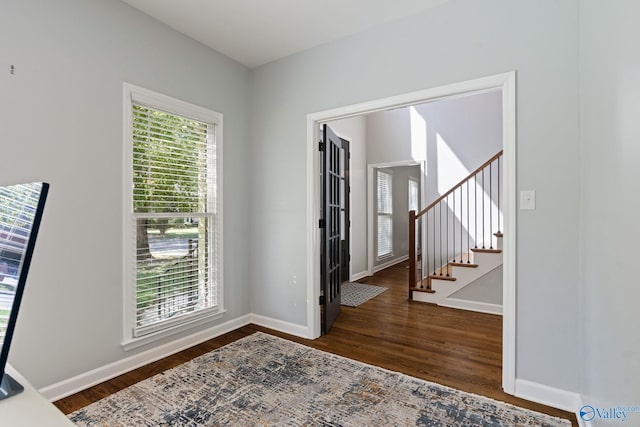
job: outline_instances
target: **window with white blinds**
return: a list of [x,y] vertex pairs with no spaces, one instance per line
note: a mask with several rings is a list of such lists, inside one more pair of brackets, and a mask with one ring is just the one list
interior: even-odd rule
[[127,85],[130,103],[129,108],[128,132],[130,209],[129,214],[129,273],[130,281],[128,293],[130,340],[167,330],[211,316],[220,310],[219,298],[221,273],[218,262],[221,233],[219,197],[220,193],[218,175],[221,116],[217,113],[138,88]]
[[393,203],[392,196],[392,192],[393,178],[392,174],[384,171],[378,170],[377,175],[377,257],[381,258],[392,255],[393,244],[392,237],[392,219],[393,211],[392,207]]
[[417,214],[419,210],[419,185],[418,181],[412,178],[408,178],[408,211],[414,210]]

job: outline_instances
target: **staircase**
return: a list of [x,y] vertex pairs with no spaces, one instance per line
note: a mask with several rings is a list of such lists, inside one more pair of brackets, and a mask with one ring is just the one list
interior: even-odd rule
[[409,211],[409,300],[438,304],[452,294],[477,280],[502,264],[502,213],[500,207],[502,192],[500,169],[502,150],[420,212]]

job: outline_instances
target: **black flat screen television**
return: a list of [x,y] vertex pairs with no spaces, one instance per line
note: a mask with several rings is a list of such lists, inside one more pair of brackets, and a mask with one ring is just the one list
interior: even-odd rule
[[23,387],[5,372],[10,347],[32,257],[47,194],[49,187],[48,183],[36,182],[37,183],[22,184],[0,187],[0,379],[0,400],[10,397],[23,391]]

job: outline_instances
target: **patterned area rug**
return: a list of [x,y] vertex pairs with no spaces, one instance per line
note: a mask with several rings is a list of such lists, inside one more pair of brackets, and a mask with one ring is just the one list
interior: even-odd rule
[[570,426],[570,422],[368,365],[262,333],[256,333],[130,387],[69,415],[70,420],[80,426],[266,426],[471,426]]
[[341,305],[355,307],[380,294],[389,288],[370,285],[354,282],[347,282],[342,284],[341,291]]

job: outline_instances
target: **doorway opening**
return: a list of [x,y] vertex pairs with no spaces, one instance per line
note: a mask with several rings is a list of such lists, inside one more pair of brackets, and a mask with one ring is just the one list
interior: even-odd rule
[[321,333],[321,312],[319,303],[322,276],[320,272],[321,236],[318,227],[320,212],[320,187],[319,158],[317,144],[319,137],[319,125],[330,121],[445,99],[464,96],[485,91],[500,90],[502,97],[502,124],[504,189],[503,194],[504,239],[503,284],[503,343],[502,384],[505,392],[513,395],[515,386],[515,351],[516,333],[515,324],[516,304],[515,293],[516,285],[515,262],[516,239],[515,154],[516,145],[515,132],[515,72],[502,74],[406,94],[336,109],[314,113],[307,116],[307,144],[308,225],[307,229],[309,246],[307,264],[308,324],[309,338],[317,338]]

